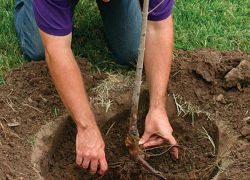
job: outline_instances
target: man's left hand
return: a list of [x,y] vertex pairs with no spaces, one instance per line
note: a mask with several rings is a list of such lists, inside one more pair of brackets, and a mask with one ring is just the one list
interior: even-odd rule
[[178,152],[177,143],[175,139],[172,134],[173,130],[169,122],[166,110],[165,109],[159,109],[149,110],[145,122],[145,129],[144,133],[139,142],[139,144],[143,145],[145,148],[153,146],[157,146],[161,144],[165,141],[167,141],[174,147],[172,148],[171,149],[171,153],[177,160],[178,158]]

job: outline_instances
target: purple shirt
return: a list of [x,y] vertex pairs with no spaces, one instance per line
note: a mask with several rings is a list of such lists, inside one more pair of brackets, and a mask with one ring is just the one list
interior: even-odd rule
[[[72,24],[72,19],[73,15],[72,8],[72,1],[77,1],[75,0],[33,0],[33,9],[36,21],[39,28],[45,32],[49,34],[59,36],[63,36],[68,34],[73,31],[72,30],[73,25]],[[168,17],[171,13],[174,2],[174,0],[150,0],[149,5],[149,12],[148,19],[154,21],[159,21],[164,19]],[[142,7],[142,4],[143,0],[140,0],[140,4]]]

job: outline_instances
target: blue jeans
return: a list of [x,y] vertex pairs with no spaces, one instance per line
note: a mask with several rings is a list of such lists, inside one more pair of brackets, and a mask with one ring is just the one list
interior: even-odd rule
[[[129,64],[136,59],[138,52],[139,42],[141,27],[141,14],[139,5],[137,0],[111,0],[110,3],[103,3],[102,0],[96,0],[101,14],[104,25],[105,32],[107,39],[109,48],[114,56],[117,60],[119,64]],[[18,37],[19,37],[21,48],[26,58],[30,60],[40,60],[45,59],[45,55],[44,50],[38,29],[34,17],[32,7],[32,0],[16,0],[14,12],[14,22]],[[74,8],[76,4],[72,4],[72,8]]]

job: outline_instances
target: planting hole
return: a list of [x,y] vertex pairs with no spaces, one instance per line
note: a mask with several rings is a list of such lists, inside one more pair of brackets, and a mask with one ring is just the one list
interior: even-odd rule
[[[68,119],[67,123],[59,138],[55,142],[50,158],[42,163],[42,176],[46,179],[94,179],[98,178],[106,180],[117,179],[157,179],[129,158],[129,153],[124,141],[127,134],[128,126],[128,120],[130,113],[128,109],[124,109],[124,111],[116,115],[101,127],[101,131],[103,135],[106,145],[106,155],[109,165],[109,171],[105,176],[101,177],[88,175],[87,171],[77,166],[75,162],[75,144],[76,130],[72,120]],[[171,116],[170,121],[174,130],[174,134],[179,144],[179,160],[174,160],[169,153],[169,146],[168,144],[149,150],[145,150],[145,153],[150,156],[147,160],[153,167],[162,172],[170,179],[186,179],[187,177],[191,179],[211,178],[217,171],[216,157],[218,144],[218,129],[214,122],[209,119],[204,113],[184,116],[171,112]],[[148,98],[146,95],[140,103],[139,120],[138,126],[140,134],[142,134],[144,129],[144,122],[148,109]],[[169,104],[167,109],[175,109],[175,104]]]

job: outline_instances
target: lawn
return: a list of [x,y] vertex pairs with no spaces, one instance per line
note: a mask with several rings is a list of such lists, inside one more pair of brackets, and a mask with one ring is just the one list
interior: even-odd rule
[[[192,0],[186,1],[180,0],[176,0],[174,9],[175,29],[175,48],[189,50],[206,47],[213,48],[220,50],[229,50],[238,49],[250,52],[250,22],[249,18],[250,14],[250,9],[245,0],[227,0],[223,1],[217,0]],[[81,0],[76,8],[75,17],[73,44],[74,53],[78,56],[82,57],[86,57],[96,66],[102,69],[110,70],[118,68],[116,64],[110,62],[109,53],[104,40],[103,28],[100,16],[94,0]],[[12,0],[8,1],[0,0],[0,80],[0,84],[4,84],[3,77],[4,72],[18,65],[26,62],[23,57],[20,50],[13,23],[13,15],[14,1]]]

